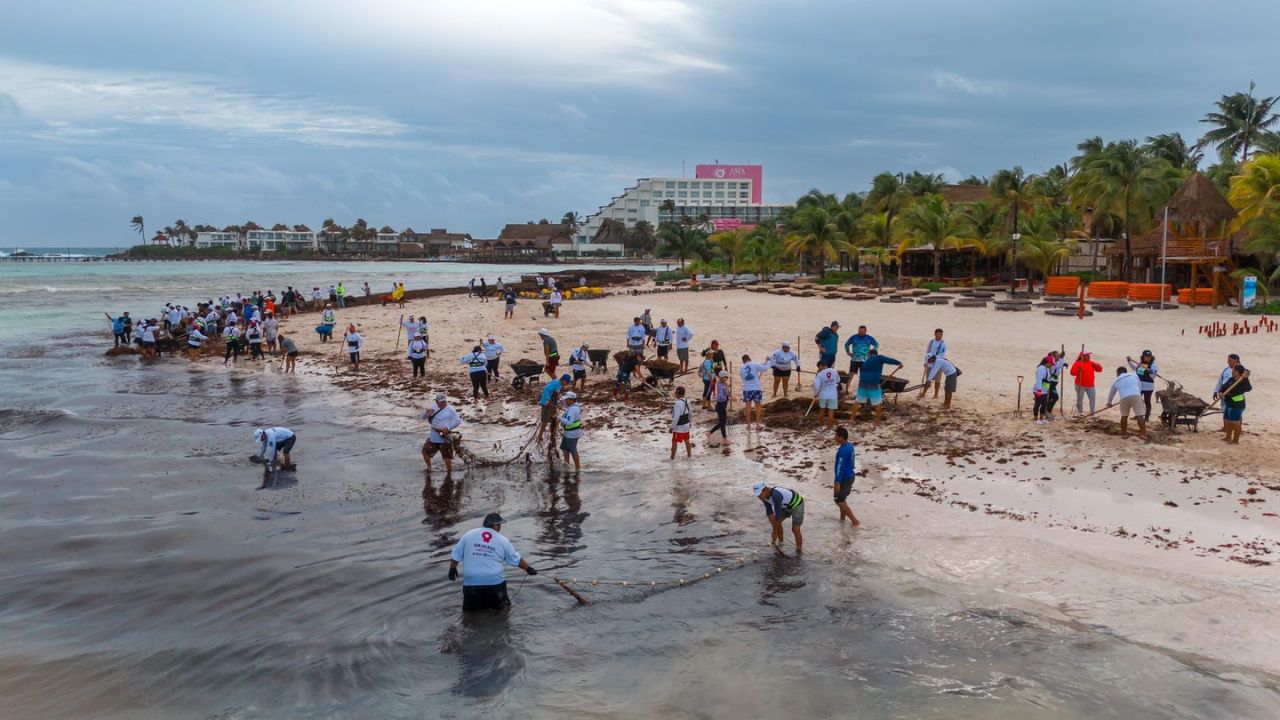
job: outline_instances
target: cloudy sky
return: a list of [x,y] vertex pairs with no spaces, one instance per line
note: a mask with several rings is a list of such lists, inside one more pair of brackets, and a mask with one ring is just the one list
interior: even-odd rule
[[214,3],[55,1],[2,3],[0,17],[0,246],[130,245],[129,217],[142,213],[153,228],[182,218],[193,224],[350,222],[359,217],[398,228],[446,227],[490,238],[505,223],[591,211],[639,177],[680,175],[682,161],[763,163],[766,201],[786,202],[814,186],[833,192],[863,189],[880,170],[943,172],[952,180],[1020,163],[1031,171],[1066,160],[1084,137],[1125,138],[1176,130],[1197,138],[1214,100],[1255,80],[1263,94],[1280,94],[1279,3],[1272,1],[1021,0],[865,2],[861,0],[670,0],[270,1],[221,0]]

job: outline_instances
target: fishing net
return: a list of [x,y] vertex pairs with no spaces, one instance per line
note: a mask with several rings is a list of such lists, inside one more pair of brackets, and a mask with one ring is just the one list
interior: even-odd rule
[[767,546],[756,550],[736,552],[718,557],[709,557],[707,566],[690,570],[684,574],[660,578],[635,578],[593,577],[582,574],[559,574],[549,578],[582,606],[617,602],[630,603],[640,602],[659,593],[683,589],[712,579],[754,563],[763,558],[771,558],[777,555],[786,555],[785,551],[773,546]]
[[[496,467],[522,462],[530,463],[555,457],[548,444],[537,443],[537,433],[535,428],[525,433],[512,438],[489,441],[473,449],[472,444],[464,443],[460,433],[451,433],[450,443],[456,456],[469,465],[475,467]],[[546,433],[544,440],[549,436],[554,437],[553,433]]]

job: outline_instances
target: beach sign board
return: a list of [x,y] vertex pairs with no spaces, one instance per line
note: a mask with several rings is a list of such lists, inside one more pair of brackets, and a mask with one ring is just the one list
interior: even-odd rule
[[1243,278],[1241,305],[1242,309],[1248,309],[1254,306],[1257,300],[1257,276],[1249,275]]

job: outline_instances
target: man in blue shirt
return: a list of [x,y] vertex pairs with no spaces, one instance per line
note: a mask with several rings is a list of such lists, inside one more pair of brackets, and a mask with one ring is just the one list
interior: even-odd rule
[[557,420],[560,393],[564,386],[571,384],[572,380],[571,376],[567,373],[558,378],[546,383],[540,397],[540,419],[535,442],[540,444],[545,429],[551,427],[552,443],[555,437],[555,428]]
[[834,321],[829,326],[822,328],[815,338],[815,343],[818,347],[820,357],[819,361],[829,368],[834,367],[836,355],[839,345],[838,331],[840,326],[838,322]]
[[522,569],[529,575],[536,575],[537,571],[524,560],[506,537],[500,533],[503,519],[499,513],[490,513],[484,518],[483,527],[470,530],[461,537],[453,549],[448,574],[449,580],[456,581],[458,574],[458,564],[463,562],[465,574],[463,581],[463,612],[469,612],[480,610],[506,610],[511,605],[503,573],[504,565],[510,565]]
[[752,488],[753,494],[764,504],[766,516],[772,526],[771,543],[775,546],[783,541],[783,531],[782,520],[790,517],[792,521],[792,530],[795,540],[797,553],[802,552],[803,540],[801,528],[804,518],[804,500],[798,492],[778,486],[770,486],[763,482],[755,482]]
[[875,408],[875,423],[880,423],[883,407],[882,375],[884,364],[902,366],[901,362],[887,356],[880,355],[876,349],[872,348],[860,369],[858,385],[854,402],[861,404],[869,404]]
[[868,357],[872,349],[878,350],[879,346],[878,341],[872,336],[867,333],[866,325],[860,325],[856,333],[848,338],[844,344],[844,349],[850,357],[850,366],[849,375],[858,375],[861,367]]
[[840,511],[840,523],[847,517],[854,528],[860,527],[860,523],[847,504],[847,499],[853,487],[855,474],[855,447],[849,440],[847,428],[841,427],[835,431],[838,448],[836,455],[834,469],[834,500]]

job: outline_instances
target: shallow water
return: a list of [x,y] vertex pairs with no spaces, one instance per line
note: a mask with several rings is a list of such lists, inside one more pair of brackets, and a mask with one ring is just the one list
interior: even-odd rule
[[[166,302],[175,302],[194,307],[196,303],[230,294],[273,290],[278,298],[287,286],[308,289],[343,282],[350,293],[359,295],[361,285],[367,281],[375,294],[389,292],[392,282],[403,281],[408,289],[466,286],[470,279],[484,276],[491,286],[500,277],[511,279],[527,274],[602,268],[598,265],[497,265],[433,262],[227,261],[154,261],[144,262],[52,263],[0,263],[0,341],[16,340],[28,342],[51,331],[55,333],[92,328],[111,336],[103,312],[115,315],[128,310],[133,317],[158,317]],[[610,266],[610,269],[647,269],[651,266]]]
[[[808,553],[802,558],[759,552],[767,535],[759,507],[741,488],[759,466],[742,460],[670,466],[663,457],[582,441],[587,470],[578,480],[537,465],[424,477],[414,412],[313,390],[312,379],[170,361],[79,359],[70,348],[54,348],[31,358],[18,351],[0,360],[6,381],[0,421],[0,714],[7,718],[512,717],[669,717],[1132,718],[1273,717],[1280,696],[1272,680],[1127,643],[1102,629],[1061,624],[1019,611],[979,588],[942,585],[863,554],[855,533],[836,530],[828,505],[815,501],[806,524]],[[509,519],[504,531],[542,574],[509,577],[516,605],[510,616],[462,619],[459,586],[445,578],[448,551],[458,536],[495,508]],[[298,430],[296,486],[258,491],[263,471],[249,462],[251,426],[281,423]],[[594,604],[581,608],[550,577],[639,581],[639,587],[576,585]],[[644,581],[700,577],[712,578],[663,590]]]

